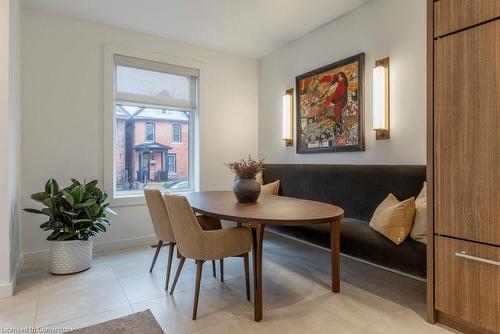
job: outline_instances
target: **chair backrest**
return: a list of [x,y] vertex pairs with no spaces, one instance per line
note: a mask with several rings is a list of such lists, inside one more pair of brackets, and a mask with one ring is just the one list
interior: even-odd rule
[[193,258],[198,258],[202,256],[201,252],[203,237],[203,231],[188,201],[184,196],[164,195],[164,198],[176,240],[179,251],[184,257]]
[[175,238],[166,206],[163,197],[161,193],[158,189],[144,189],[145,198],[147,203],[148,208],[154,228],[156,234],[158,238],[164,242],[175,242]]

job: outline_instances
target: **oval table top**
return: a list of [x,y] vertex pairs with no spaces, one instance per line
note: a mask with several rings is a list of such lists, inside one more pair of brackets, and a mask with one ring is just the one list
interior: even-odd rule
[[332,223],[343,218],[344,210],[334,205],[315,201],[281,196],[261,194],[257,202],[253,204],[242,204],[237,202],[233,192],[229,191],[204,191],[202,192],[193,192],[185,195],[193,209],[197,212],[210,216],[232,221],[243,222],[251,222],[263,224],[292,226],[297,225]]

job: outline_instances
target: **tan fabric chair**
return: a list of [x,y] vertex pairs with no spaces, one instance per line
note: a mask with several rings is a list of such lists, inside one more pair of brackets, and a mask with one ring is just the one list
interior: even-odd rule
[[[171,268],[173,254],[176,243],[174,234],[171,225],[167,210],[166,205],[161,193],[158,189],[144,189],[145,198],[154,228],[155,233],[159,240],[150,269],[150,273],[153,271],[156,261],[163,243],[169,245],[165,291],[168,290]],[[204,216],[198,216],[198,221],[201,227],[205,230],[214,230],[222,228],[220,220]],[[212,262],[214,278],[216,277],[215,260]],[[223,280],[223,268],[221,265],[221,277]]]
[[179,253],[181,257],[170,293],[173,294],[176,284],[186,258],[190,258],[196,261],[197,267],[194,302],[193,309],[193,320],[197,319],[196,318],[203,263],[208,260],[220,259],[238,256],[244,258],[244,264],[246,284],[247,300],[250,300],[249,279],[249,265],[248,256],[251,246],[251,235],[250,230],[246,227],[240,227],[209,231],[204,231],[197,222],[196,217],[187,199],[181,196],[176,196],[164,195],[168,212],[176,240]]

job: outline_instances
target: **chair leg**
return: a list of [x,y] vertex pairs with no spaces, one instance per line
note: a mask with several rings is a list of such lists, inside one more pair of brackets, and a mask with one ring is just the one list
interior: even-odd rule
[[169,291],[168,290],[168,287],[170,278],[172,261],[174,250],[175,242],[174,244],[173,242],[169,244],[169,249],[167,267],[166,279],[165,290]]
[[149,272],[152,272],[154,268],[156,261],[162,246],[163,242],[162,240],[159,240],[157,245],[154,257],[150,268]]
[[213,273],[213,277],[216,278],[216,265],[215,260],[212,260],[212,267]]
[[172,287],[170,291],[170,295],[172,295],[174,291],[179,277],[183,267],[184,263],[186,259],[185,257],[181,257],[179,262]]
[[197,268],[196,277],[195,290],[193,307],[193,311],[192,320],[196,320],[198,304],[200,287],[201,282],[202,270],[203,265],[204,261],[200,260],[196,260]]
[[246,284],[246,288],[247,300],[250,301],[250,289],[249,270],[249,254],[247,253],[243,255],[244,262],[245,280]]
[[220,270],[221,282],[224,282],[224,259],[220,259]]

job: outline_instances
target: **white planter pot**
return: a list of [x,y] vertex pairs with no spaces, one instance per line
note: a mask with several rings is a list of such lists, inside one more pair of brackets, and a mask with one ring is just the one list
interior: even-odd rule
[[69,274],[83,271],[91,267],[92,263],[93,244],[91,239],[89,240],[52,241],[49,241],[49,271],[54,274]]

